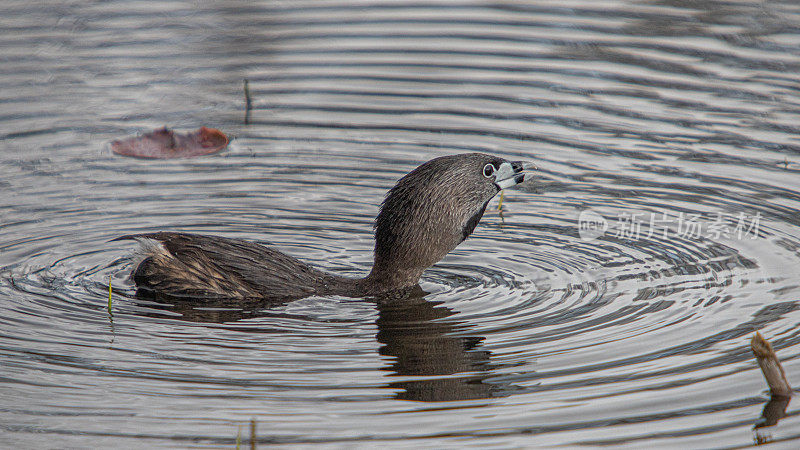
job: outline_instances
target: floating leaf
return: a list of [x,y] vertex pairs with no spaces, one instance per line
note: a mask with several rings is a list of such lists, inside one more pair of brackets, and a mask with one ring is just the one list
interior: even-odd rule
[[227,136],[219,130],[205,127],[201,127],[195,131],[184,134],[175,132],[165,127],[140,136],[110,142],[113,152],[120,155],[141,158],[164,159],[194,157],[218,152],[227,146],[228,142]]

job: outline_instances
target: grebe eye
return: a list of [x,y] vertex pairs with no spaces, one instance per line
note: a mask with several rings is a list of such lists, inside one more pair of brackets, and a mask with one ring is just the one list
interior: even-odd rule
[[493,175],[495,171],[495,167],[491,164],[486,164],[483,169],[483,175],[488,178],[489,177]]

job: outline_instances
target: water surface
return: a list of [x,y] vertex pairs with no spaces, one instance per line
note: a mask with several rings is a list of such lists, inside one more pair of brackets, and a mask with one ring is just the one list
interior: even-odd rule
[[[800,7],[793,1],[663,1],[495,3],[471,2],[226,2],[223,6],[177,2],[5,2],[0,13],[0,193],[0,427],[2,444],[17,447],[177,447],[232,446],[255,417],[261,443],[449,447],[612,446],[739,447],[764,439],[786,443],[800,435],[796,403],[776,426],[754,431],[769,395],[747,345],[758,329],[775,345],[791,380],[799,384],[800,136]],[[494,201],[472,237],[424,275],[419,295],[392,304],[332,297],[310,298],[269,308],[201,308],[159,305],[136,298],[130,280],[132,244],[108,240],[123,234],[161,230],[200,232],[272,243],[283,251],[341,274],[363,276],[371,266],[371,224],[383,195],[401,175],[430,158],[469,150],[534,161],[542,168],[539,180]],[[229,149],[215,156],[175,161],[136,160],[111,155],[108,142],[166,125],[185,130],[205,125],[221,129],[234,138]],[[603,235],[580,234],[580,213],[607,221]],[[249,78],[254,107],[245,123],[242,81]],[[109,280],[112,287],[112,316],[107,310]]]

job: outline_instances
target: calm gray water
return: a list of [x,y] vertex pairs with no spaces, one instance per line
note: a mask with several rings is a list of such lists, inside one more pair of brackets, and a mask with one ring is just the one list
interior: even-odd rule
[[[224,2],[2,2],[0,18],[0,447],[231,447],[255,417],[261,444],[424,447],[630,446],[738,447],[769,439],[788,447],[800,434],[800,406],[791,402],[778,425],[753,431],[769,396],[747,343],[757,329],[773,342],[793,383],[800,384],[800,11],[797,1],[559,1],[529,2]],[[371,262],[371,223],[385,191],[402,175],[431,157],[478,150],[541,165],[537,182],[506,193],[501,213],[496,198],[473,236],[423,276],[423,297],[387,305],[341,298],[310,298],[271,308],[209,309],[153,304],[136,298],[130,280],[132,244],[108,241],[121,234],[161,230],[203,232],[264,242],[339,274],[364,275]],[[165,125],[186,131],[206,124],[232,136],[230,148],[217,155],[188,160],[150,161],[114,156],[107,143]],[[254,104],[249,125],[244,124],[243,78],[249,78]],[[107,311],[109,279],[113,289],[111,316]]]

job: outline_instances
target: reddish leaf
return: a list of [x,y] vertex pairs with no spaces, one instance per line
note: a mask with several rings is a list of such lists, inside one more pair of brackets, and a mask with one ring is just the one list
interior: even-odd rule
[[228,139],[226,135],[217,129],[201,127],[197,130],[184,134],[176,133],[165,127],[140,136],[110,142],[113,153],[125,156],[159,159],[184,158],[199,156],[217,152],[226,147],[228,143]]

